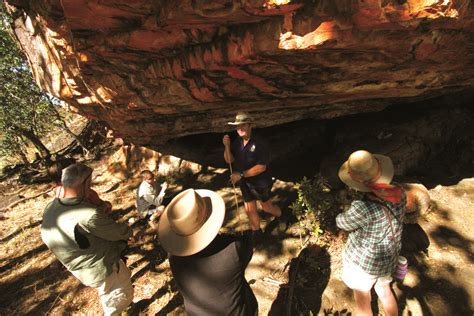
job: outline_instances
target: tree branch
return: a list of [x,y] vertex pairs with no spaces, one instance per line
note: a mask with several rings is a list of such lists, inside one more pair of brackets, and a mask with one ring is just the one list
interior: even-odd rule
[[9,204],[9,205],[2,209],[0,209],[0,212],[4,212],[16,205],[25,201],[36,198],[37,197],[47,193],[53,190],[54,188],[53,186],[52,188],[48,188],[48,189],[40,193],[33,196],[23,198],[13,202]]

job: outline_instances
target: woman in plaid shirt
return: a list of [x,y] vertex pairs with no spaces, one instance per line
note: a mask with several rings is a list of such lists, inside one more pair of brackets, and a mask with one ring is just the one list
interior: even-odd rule
[[351,188],[359,191],[366,192],[364,199],[353,201],[348,211],[338,215],[336,219],[337,227],[350,232],[346,246],[343,253],[343,280],[354,292],[357,315],[372,315],[371,306],[371,290],[373,286],[382,304],[386,315],[398,315],[398,310],[396,301],[390,287],[391,275],[396,267],[401,244],[401,238],[406,202],[406,194],[398,184],[390,184],[394,174],[393,164],[390,158],[382,155],[372,154],[362,149],[351,154],[349,158],[341,167],[339,171],[339,178]]

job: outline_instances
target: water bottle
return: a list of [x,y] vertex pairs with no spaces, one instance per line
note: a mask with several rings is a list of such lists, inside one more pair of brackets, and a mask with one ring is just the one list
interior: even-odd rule
[[408,269],[408,263],[406,258],[402,256],[399,256],[398,259],[397,266],[393,274],[393,277],[399,280],[403,280],[405,277],[407,273]]

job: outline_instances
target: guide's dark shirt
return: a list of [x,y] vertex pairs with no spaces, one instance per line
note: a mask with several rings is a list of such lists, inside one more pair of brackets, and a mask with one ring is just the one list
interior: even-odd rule
[[241,180],[254,187],[266,187],[272,185],[272,181],[269,171],[268,173],[269,154],[269,150],[266,142],[258,136],[252,136],[244,147],[243,140],[240,136],[232,143],[231,148],[232,154],[234,158],[234,169],[239,172],[242,172],[251,168],[259,164],[267,166],[267,170],[253,177],[246,177]]
[[257,315],[258,305],[256,298],[245,278],[245,270],[253,255],[252,240],[250,236],[242,236],[218,235],[208,247],[195,255],[183,257],[171,256],[169,260],[173,276],[183,297],[186,315]]

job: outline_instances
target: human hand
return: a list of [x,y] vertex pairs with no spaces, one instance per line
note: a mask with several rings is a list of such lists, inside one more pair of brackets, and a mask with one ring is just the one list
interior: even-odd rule
[[239,173],[237,172],[233,172],[231,175],[230,179],[233,184],[235,184],[241,180],[241,177]]
[[224,135],[223,139],[223,143],[226,148],[230,146],[230,139],[229,135],[225,134],[227,135]]
[[160,217],[164,211],[165,207],[162,205],[160,205],[155,212],[151,215],[149,220],[148,222],[150,226],[153,230],[158,231]]
[[165,208],[165,206],[163,205],[161,205],[157,207],[157,209],[154,214],[158,214],[156,215],[159,216],[164,212]]
[[168,183],[167,182],[163,182],[161,185],[161,188],[163,192],[168,188]]

